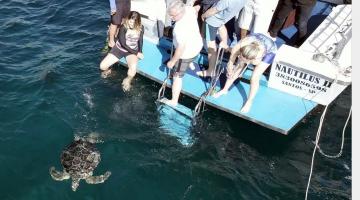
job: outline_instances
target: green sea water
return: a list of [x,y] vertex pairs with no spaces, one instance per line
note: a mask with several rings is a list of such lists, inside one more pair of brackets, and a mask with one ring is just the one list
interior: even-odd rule
[[[101,51],[104,44],[109,16],[109,6],[107,1],[88,1],[0,0],[0,187],[0,200],[107,199],[152,200],[183,200],[278,199],[304,199],[315,137],[322,109],[318,109],[300,123],[288,137],[257,126],[250,122],[208,107],[196,126],[186,130],[192,145],[184,145],[175,137],[167,133],[173,128],[175,133],[180,130],[175,126],[164,127],[155,102],[160,85],[140,76],[136,77],[131,92],[125,94],[121,88],[121,81],[126,75],[126,68],[118,66],[111,77],[102,80],[98,68],[103,55]],[[77,192],[72,192],[70,180],[60,182],[53,180],[48,171],[52,165],[61,171],[60,156],[63,149],[74,140],[74,134],[85,135],[96,132],[103,142],[97,145],[103,159],[93,173],[98,176],[108,170],[113,173],[104,184],[92,185],[81,182]],[[351,132],[350,123],[347,129],[343,157],[333,160],[317,155],[309,194],[311,199],[351,199]],[[322,147],[327,153],[335,153],[340,149],[341,132],[351,105],[351,86],[330,106],[323,128]],[[182,96],[183,104],[195,106],[195,101]]]

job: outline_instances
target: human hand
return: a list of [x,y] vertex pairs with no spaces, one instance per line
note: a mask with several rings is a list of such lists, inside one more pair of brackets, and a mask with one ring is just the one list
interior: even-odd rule
[[167,67],[170,69],[172,69],[176,63],[176,61],[173,61],[172,59],[167,62]]
[[226,52],[229,48],[229,47],[226,42],[221,41],[219,45],[219,47],[224,49]]
[[196,11],[198,13],[200,9],[200,5],[196,5],[195,7],[194,5],[194,8]]
[[115,15],[116,13],[116,11],[111,11],[111,15]]
[[139,59],[143,59],[144,57],[144,56],[140,51],[139,53],[138,51],[137,56]]
[[202,13],[201,17],[202,21],[205,21],[206,18],[204,13],[203,15]]

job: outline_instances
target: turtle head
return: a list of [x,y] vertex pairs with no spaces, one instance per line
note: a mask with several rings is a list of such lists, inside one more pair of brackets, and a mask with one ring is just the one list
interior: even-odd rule
[[79,185],[80,179],[73,179],[72,182],[72,190],[75,192],[77,189]]
[[90,133],[87,137],[86,135],[86,141],[87,141],[94,144],[97,143],[101,143],[102,141],[100,138],[100,137],[99,133],[94,132]]

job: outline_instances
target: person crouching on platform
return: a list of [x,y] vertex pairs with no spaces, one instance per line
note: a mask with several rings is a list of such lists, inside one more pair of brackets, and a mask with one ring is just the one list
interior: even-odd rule
[[172,57],[167,63],[167,67],[173,71],[172,95],[172,99],[170,100],[163,99],[163,102],[169,105],[173,106],[177,105],[180,94],[182,87],[182,79],[187,69],[197,56],[201,50],[203,46],[203,41],[199,29],[197,22],[197,12],[194,7],[186,6],[181,0],[175,0],[169,4],[168,11],[169,15],[172,20],[176,22],[173,31],[173,40],[175,51]]
[[124,91],[129,91],[131,87],[131,82],[135,75],[136,75],[136,71],[138,60],[144,58],[144,55],[142,53],[143,40],[144,28],[141,23],[141,17],[139,13],[135,11],[131,11],[120,28],[119,33],[119,37],[115,45],[107,55],[100,63],[100,68],[102,71],[102,76],[106,78],[111,72],[111,65],[117,62],[123,57],[125,56],[128,67],[127,77],[123,80],[122,85]]
[[[214,98],[217,98],[222,95],[226,94],[233,83],[241,74],[242,69],[249,64],[253,65],[254,67],[250,82],[250,91],[247,99],[240,112],[245,113],[249,111],[251,107],[256,94],[258,90],[261,76],[265,71],[272,63],[274,59],[277,49],[276,45],[272,39],[263,34],[259,33],[255,33],[246,37],[243,39],[233,47],[227,66],[227,80],[223,89],[213,95]],[[234,68],[234,63],[237,57],[238,61]]]

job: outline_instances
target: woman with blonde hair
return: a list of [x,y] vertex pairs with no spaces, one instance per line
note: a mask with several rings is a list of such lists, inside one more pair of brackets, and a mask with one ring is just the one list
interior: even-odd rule
[[119,37],[115,45],[107,55],[100,63],[100,68],[102,72],[103,77],[107,77],[111,72],[111,65],[117,62],[123,57],[125,57],[129,68],[127,73],[127,77],[123,80],[122,85],[124,91],[129,91],[131,87],[131,82],[134,77],[136,73],[136,69],[137,65],[139,59],[143,59],[142,49],[143,41],[144,28],[141,24],[141,17],[139,13],[135,11],[131,11],[124,21],[120,28],[119,33]]
[[[271,65],[274,59],[277,49],[276,45],[272,39],[263,34],[257,33],[248,36],[243,39],[237,44],[233,48],[227,66],[227,80],[223,89],[213,95],[214,98],[217,98],[222,95],[226,94],[233,83],[241,74],[243,68],[250,64],[254,66],[254,69],[251,77],[250,84],[250,90],[249,95],[245,103],[240,112],[247,113],[250,109],[258,89],[261,76],[266,69]],[[237,58],[238,60],[237,64],[234,66],[235,59]]]

